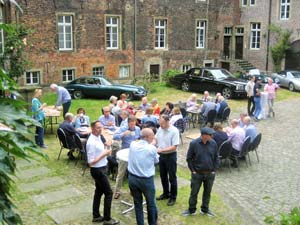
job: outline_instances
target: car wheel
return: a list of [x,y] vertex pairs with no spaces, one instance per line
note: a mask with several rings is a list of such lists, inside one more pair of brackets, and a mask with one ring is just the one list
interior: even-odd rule
[[290,91],[294,91],[295,89],[294,84],[293,83],[289,83],[289,89]]
[[134,96],[133,97],[133,93],[129,92],[127,93],[125,93],[127,97],[126,100],[128,101],[132,101]]
[[74,91],[73,95],[74,99],[81,99],[83,96],[82,91],[78,90]]
[[227,99],[231,98],[232,96],[232,90],[228,87],[226,87],[222,89],[222,96]]
[[186,81],[184,81],[181,85],[181,89],[184,91],[189,91],[190,90],[190,86],[188,82]]

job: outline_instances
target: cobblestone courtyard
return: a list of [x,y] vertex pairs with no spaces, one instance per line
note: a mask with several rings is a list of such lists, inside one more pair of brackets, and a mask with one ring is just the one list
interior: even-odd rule
[[[287,211],[296,206],[299,206],[300,199],[299,195],[300,189],[300,163],[299,165],[300,154],[299,150],[300,144],[299,128],[300,122],[298,118],[300,109],[297,105],[298,101],[293,100],[276,103],[275,107],[276,117],[264,120],[257,123],[258,130],[262,133],[262,141],[258,151],[260,159],[260,163],[257,162],[255,154],[251,153],[252,165],[247,168],[243,161],[240,170],[232,169],[231,174],[226,166],[220,169],[216,178],[213,191],[219,194],[228,205],[239,212],[245,224],[250,225],[263,224],[263,220],[266,215],[270,215],[279,211]],[[87,198],[93,191],[93,184],[88,172],[86,176],[82,178],[85,185],[71,184],[67,182],[64,178],[57,175],[51,176],[52,171],[50,166],[47,168],[33,161],[33,165],[23,161],[19,163],[18,183],[17,188],[23,193],[27,193],[32,194],[31,198],[35,205],[42,206],[42,215],[35,224],[43,224],[45,217],[52,218],[54,224],[88,224],[86,223],[77,223],[71,222],[76,220],[81,221],[90,221],[91,209],[91,198]],[[186,167],[185,158],[189,140],[185,138],[184,145],[180,145],[178,160],[179,165]],[[25,221],[37,221],[36,219],[28,218],[36,214],[27,209],[22,213]],[[126,215],[122,221],[122,224],[134,224],[132,215]],[[163,217],[164,225],[170,224],[166,221],[173,221],[165,214],[160,214],[159,217]],[[178,184],[186,186],[190,185],[188,180],[180,179]],[[159,180],[157,180],[157,187],[159,193],[161,186]],[[195,129],[191,129],[188,133],[195,133],[199,131]],[[114,201],[114,207],[120,207],[120,203]],[[26,210],[30,212],[26,218]],[[231,118],[239,116],[232,114]],[[215,205],[211,205],[212,211]],[[65,167],[69,168],[69,164]]]

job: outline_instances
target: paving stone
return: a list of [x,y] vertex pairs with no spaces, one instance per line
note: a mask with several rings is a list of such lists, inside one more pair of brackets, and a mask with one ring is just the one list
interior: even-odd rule
[[32,169],[28,169],[20,171],[17,173],[17,177],[21,179],[22,180],[29,179],[34,177],[43,175],[48,174],[51,170],[47,169],[49,168],[43,167],[36,167]]
[[29,192],[41,190],[44,190],[51,187],[60,186],[66,182],[66,180],[59,177],[49,177],[38,181],[30,183],[20,183],[18,186],[19,189],[23,192]]
[[79,197],[83,195],[84,194],[74,187],[70,186],[64,186],[63,189],[51,192],[44,193],[37,195],[32,196],[33,201],[38,205],[42,205],[49,204],[51,203],[60,201],[71,198]]
[[19,170],[23,169],[21,168],[32,166],[37,164],[38,162],[36,160],[30,159],[30,161],[24,160],[18,160],[16,163],[18,171]]
[[56,224],[61,224],[65,223],[69,221],[74,221],[83,217],[87,217],[88,216],[92,217],[92,212],[91,214],[92,208],[92,200],[83,200],[79,202],[78,203],[67,206],[62,207],[49,210],[45,212],[54,220]]

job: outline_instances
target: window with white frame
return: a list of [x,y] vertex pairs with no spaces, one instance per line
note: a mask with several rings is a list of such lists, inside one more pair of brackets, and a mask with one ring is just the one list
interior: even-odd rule
[[248,0],[241,0],[242,2],[242,6],[247,6],[248,2]]
[[196,48],[205,48],[206,42],[206,21],[198,20],[196,23]]
[[25,73],[26,86],[27,85],[31,85],[40,84],[40,71],[29,71]]
[[167,36],[166,38],[167,30],[167,20],[165,19],[156,19],[155,22],[155,48],[158,49],[162,49],[167,47]]
[[73,37],[72,18],[74,18],[70,15],[60,15],[62,16],[58,16],[58,26],[59,50],[72,50],[73,48]]
[[239,35],[243,35],[244,33],[244,28],[242,27],[236,27],[236,33],[234,34]]
[[[3,29],[0,29],[0,54],[1,56],[4,52],[4,40]],[[3,10],[2,12],[3,8],[1,6],[0,9],[0,24],[3,24]]]
[[107,16],[106,19],[106,48],[109,49],[118,49],[119,47],[119,17],[115,16]]
[[119,78],[126,78],[130,77],[130,66],[128,65],[121,65],[119,68]]
[[232,35],[232,27],[224,27],[224,35],[230,35],[228,36]]
[[261,24],[259,23],[252,23],[251,26],[251,31],[250,44],[250,48],[253,49],[260,49],[261,30]]
[[104,67],[102,66],[98,67],[93,67],[92,70],[92,75],[97,76],[105,76],[104,69]]
[[186,64],[182,65],[182,72],[185,72],[191,69],[191,64]]
[[63,70],[62,73],[62,81],[65,82],[72,81],[74,79],[75,75],[75,70],[73,69],[65,69],[67,70]]
[[255,4],[255,0],[250,0],[250,6],[256,5]]
[[283,20],[288,20],[290,15],[290,0],[280,0],[280,19]]

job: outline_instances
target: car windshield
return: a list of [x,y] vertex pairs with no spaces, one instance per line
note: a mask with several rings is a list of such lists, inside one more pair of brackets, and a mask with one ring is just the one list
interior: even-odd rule
[[291,73],[294,77],[295,78],[300,78],[300,72],[291,72]]
[[226,70],[210,70],[211,74],[213,74],[214,78],[218,80],[227,79],[225,78],[232,77],[232,75]]
[[105,79],[104,78],[100,78],[102,86],[103,85],[105,85],[110,86],[114,84],[112,82]]

